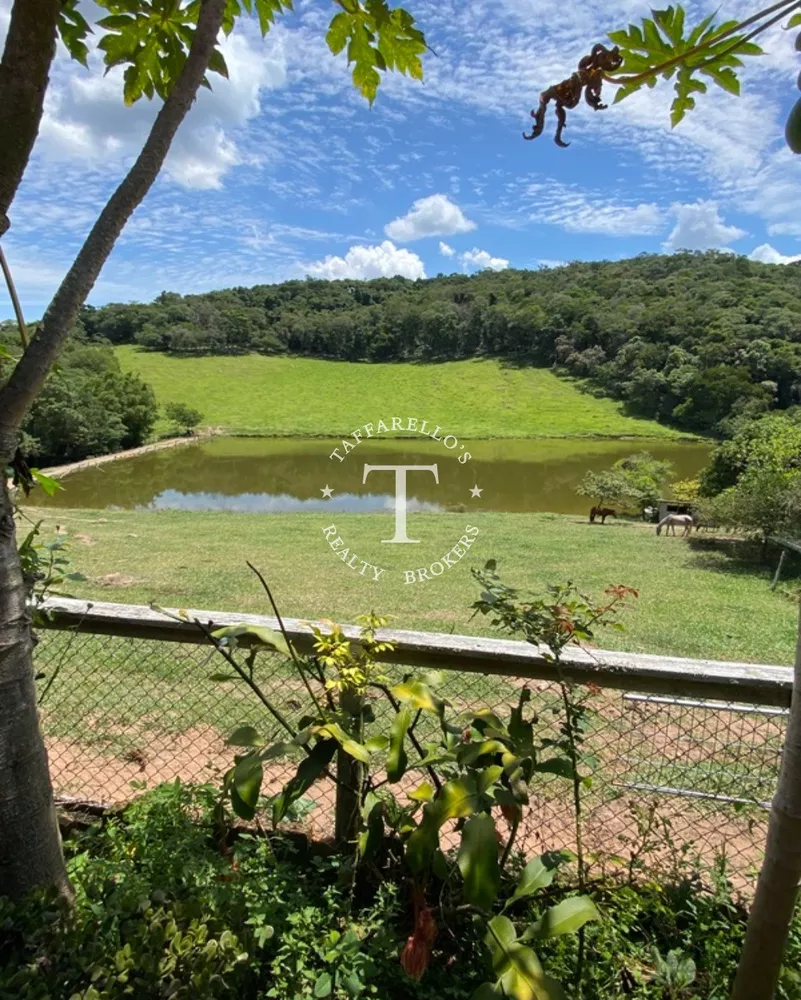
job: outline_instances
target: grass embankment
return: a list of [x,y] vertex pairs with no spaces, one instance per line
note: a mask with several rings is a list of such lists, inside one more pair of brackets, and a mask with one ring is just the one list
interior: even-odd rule
[[[769,589],[770,571],[743,564],[702,536],[691,539],[657,537],[650,525],[626,523],[592,526],[575,517],[541,514],[481,514],[480,535],[466,559],[434,581],[406,586],[400,574],[387,572],[377,584],[346,568],[325,543],[320,514],[264,515],[213,513],[52,510],[28,513],[43,517],[45,534],[61,523],[73,539],[72,560],[89,581],[71,586],[75,595],[129,603],[156,602],[166,606],[269,613],[265,597],[244,562],[249,559],[267,575],[285,615],[351,621],[363,611],[392,612],[395,627],[473,633],[492,631],[486,619],[472,619],[469,607],[479,592],[467,569],[495,557],[505,580],[534,589],[571,579],[584,590],[596,593],[609,584],[623,583],[638,588],[641,595],[634,609],[625,615],[626,630],[598,636],[598,644],[610,648],[669,655],[776,663],[792,663],[796,621],[795,603]],[[386,517],[340,513],[335,520],[342,533],[365,547],[364,557],[381,549],[382,565],[400,567],[414,561],[406,546],[381,546],[380,539],[386,536]],[[446,553],[465,528],[464,514],[409,515],[412,531],[425,519],[426,542]]]
[[607,437],[676,438],[679,433],[658,423],[626,416],[620,403],[583,392],[579,384],[545,369],[506,367],[494,360],[474,360],[433,364],[360,364],[291,357],[268,357],[264,355],[181,357],[141,351],[129,344],[115,349],[123,370],[137,372],[154,387],[159,403],[182,402],[197,408],[203,413],[203,423],[236,434],[323,436],[346,434],[368,422],[394,415],[419,417],[453,431],[461,438]]

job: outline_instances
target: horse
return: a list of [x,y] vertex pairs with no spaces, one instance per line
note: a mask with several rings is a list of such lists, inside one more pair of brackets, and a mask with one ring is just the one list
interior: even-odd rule
[[685,537],[691,533],[694,522],[692,515],[686,514],[680,514],[668,513],[657,525],[655,534],[660,535],[663,527],[666,529],[665,534],[669,534],[671,529],[674,537],[676,533],[675,529],[677,525],[685,528],[681,536]]
[[604,524],[607,516],[612,516],[616,517],[616,513],[615,510],[608,508],[604,508],[600,506],[593,506],[589,515],[589,522],[594,524],[597,517],[601,517],[601,523]]

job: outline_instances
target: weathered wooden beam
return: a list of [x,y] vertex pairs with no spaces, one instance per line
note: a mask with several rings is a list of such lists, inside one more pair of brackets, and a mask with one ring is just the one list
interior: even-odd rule
[[[562,664],[564,677],[579,683],[591,682],[603,687],[653,694],[677,695],[730,702],[788,707],[790,701],[793,674],[792,667],[682,658],[578,648],[566,652]],[[379,631],[380,639],[394,643],[394,651],[381,654],[380,660],[416,667],[455,670],[535,680],[557,680],[557,672],[545,649],[515,640],[389,629]],[[195,623],[175,620],[148,607],[50,597],[44,606],[50,616],[46,628],[70,629],[88,633],[177,642],[203,643],[207,641]],[[187,614],[213,628],[242,624],[278,627],[276,618],[249,614],[189,609]],[[300,652],[311,652],[313,639],[310,621],[284,618],[285,629]],[[345,625],[342,630],[347,638],[358,641],[359,628]]]

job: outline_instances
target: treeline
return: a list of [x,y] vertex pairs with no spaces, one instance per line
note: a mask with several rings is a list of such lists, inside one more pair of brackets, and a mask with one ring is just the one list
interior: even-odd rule
[[[111,345],[87,342],[77,330],[60,358],[58,367],[51,373],[24,423],[20,443],[22,451],[32,464],[42,467],[74,461],[139,445],[147,441],[158,414],[158,407],[153,389],[137,375],[122,372]],[[11,345],[11,357],[19,353],[19,342],[12,324],[1,324],[0,339]],[[0,358],[0,384],[10,371],[12,360]]]
[[178,353],[285,352],[351,361],[435,361],[485,356],[505,357],[514,363],[551,366],[592,381],[603,392],[626,401],[632,412],[702,432],[725,432],[730,418],[790,407],[801,402],[801,265],[766,265],[728,254],[712,252],[643,256],[618,262],[573,263],[555,270],[484,272],[472,276],[454,275],[413,282],[402,278],[355,281],[302,280],[186,296],[164,292],[151,305],[117,304],[83,311],[81,322],[87,337]]

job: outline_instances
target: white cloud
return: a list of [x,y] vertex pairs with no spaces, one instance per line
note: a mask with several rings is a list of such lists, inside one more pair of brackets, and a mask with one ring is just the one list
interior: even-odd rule
[[439,251],[441,255],[450,258],[454,256],[456,252],[453,248],[444,242],[441,241],[439,244]]
[[393,240],[408,242],[429,236],[448,235],[470,231],[475,228],[475,223],[467,219],[460,208],[445,195],[435,194],[415,201],[410,211],[404,216],[397,218],[385,226],[385,234]]
[[785,265],[794,262],[801,261],[801,254],[795,255],[786,255],[781,253],[768,243],[765,243],[758,246],[749,254],[749,259],[764,263]]
[[629,203],[593,190],[587,190],[549,178],[527,184],[522,190],[515,184],[495,212],[496,217],[513,226],[519,225],[522,217],[532,222],[556,225],[570,233],[590,233],[613,236],[653,235],[661,231],[664,224],[662,208],[652,202]]
[[389,240],[385,240],[379,245],[362,245],[351,247],[343,257],[330,255],[322,260],[307,265],[306,272],[315,277],[331,279],[367,279],[381,277],[401,276],[411,279],[426,278],[423,262],[418,255],[406,249],[398,248]]
[[508,268],[510,260],[498,257],[494,257],[486,251],[474,247],[471,251],[466,251],[460,255],[460,259],[464,267],[468,269],[472,267],[480,270],[487,269],[498,271]]
[[690,250],[702,250],[727,247],[729,243],[746,235],[745,231],[733,225],[726,225],[721,217],[717,201],[699,201],[693,204],[673,204],[672,211],[678,220],[663,246],[664,251],[671,252],[683,249]]
[[[263,43],[242,30],[220,41],[231,74],[228,80],[212,75],[212,91],[202,89],[175,139],[165,165],[165,174],[181,186],[193,189],[215,189],[221,187],[224,176],[233,166],[250,160],[229,130],[239,129],[260,114],[260,91],[282,86],[287,72],[281,38]],[[122,105],[122,70],[117,67],[104,76],[98,56],[92,54],[89,74],[77,64],[59,58],[46,100],[37,149],[50,160],[83,162],[87,165],[126,164],[139,151],[162,102],[143,99],[128,109]]]

